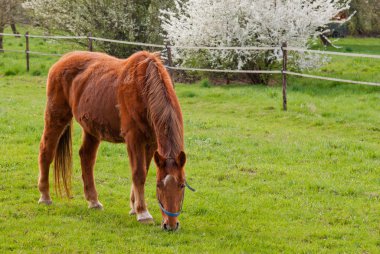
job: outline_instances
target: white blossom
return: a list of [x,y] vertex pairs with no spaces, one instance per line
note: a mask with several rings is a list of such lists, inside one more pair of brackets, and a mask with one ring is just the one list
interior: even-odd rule
[[[283,42],[287,42],[289,46],[307,48],[322,33],[327,29],[327,24],[331,23],[333,18],[342,11],[349,8],[350,0],[238,0],[175,0],[175,10],[161,10],[162,25],[167,40],[170,44],[178,46],[213,46],[217,47],[232,46],[272,46],[279,47]],[[191,65],[195,62],[215,67],[229,67],[242,69],[251,67],[254,62],[256,66],[263,62],[272,62],[277,59],[281,59],[281,50],[268,52],[240,50],[182,50],[174,48],[173,53],[174,59],[183,64]],[[302,59],[298,56],[295,62],[300,67],[311,67],[318,64],[318,56],[308,56]]]

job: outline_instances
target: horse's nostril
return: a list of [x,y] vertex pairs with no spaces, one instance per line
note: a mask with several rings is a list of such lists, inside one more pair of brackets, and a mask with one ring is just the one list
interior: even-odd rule
[[165,230],[168,230],[166,222],[165,224],[164,222],[163,227]]
[[177,230],[179,227],[179,221],[178,223],[177,221],[175,230]]

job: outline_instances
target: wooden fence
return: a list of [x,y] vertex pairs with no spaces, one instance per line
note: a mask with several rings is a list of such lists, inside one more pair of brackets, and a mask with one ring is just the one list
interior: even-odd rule
[[[380,59],[380,55],[359,54],[353,53],[347,53],[302,49],[304,48],[289,47],[285,41],[280,47],[210,47],[170,45],[168,44],[165,45],[124,41],[95,37],[94,38],[90,32],[87,36],[53,36],[31,35],[27,31],[24,36],[26,41],[25,46],[25,51],[21,50],[14,50],[0,49],[0,52],[5,52],[26,53],[26,71],[30,70],[30,54],[53,56],[61,56],[61,54],[56,54],[31,51],[29,41],[30,38],[59,39],[77,39],[87,40],[87,45],[88,51],[93,51],[93,41],[101,41],[106,42],[157,48],[166,49],[167,53],[168,63],[166,67],[172,76],[174,70],[210,72],[235,73],[244,73],[267,74],[282,74],[282,80],[283,110],[287,111],[287,75],[297,76],[315,79],[365,85],[376,86],[380,86],[380,83],[376,82],[372,82],[358,81],[312,75],[294,72],[287,70],[288,56],[288,51],[305,52],[319,54],[334,55],[350,57],[362,57],[367,58]],[[277,50],[281,50],[282,54],[282,70],[239,70],[217,69],[191,68],[176,66],[173,65],[172,56],[172,48],[197,50],[201,49],[216,50],[259,50],[264,51]],[[0,36],[15,36],[14,34],[0,33]]]

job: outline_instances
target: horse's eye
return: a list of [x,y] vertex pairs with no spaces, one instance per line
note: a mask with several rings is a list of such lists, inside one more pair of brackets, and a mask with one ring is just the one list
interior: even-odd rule
[[185,188],[185,184],[181,184],[180,187],[181,189]]

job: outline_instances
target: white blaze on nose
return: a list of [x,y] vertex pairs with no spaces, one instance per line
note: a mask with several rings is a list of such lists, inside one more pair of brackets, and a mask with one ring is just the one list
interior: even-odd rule
[[165,187],[170,181],[174,180],[174,177],[172,175],[168,175],[164,178],[163,182]]

